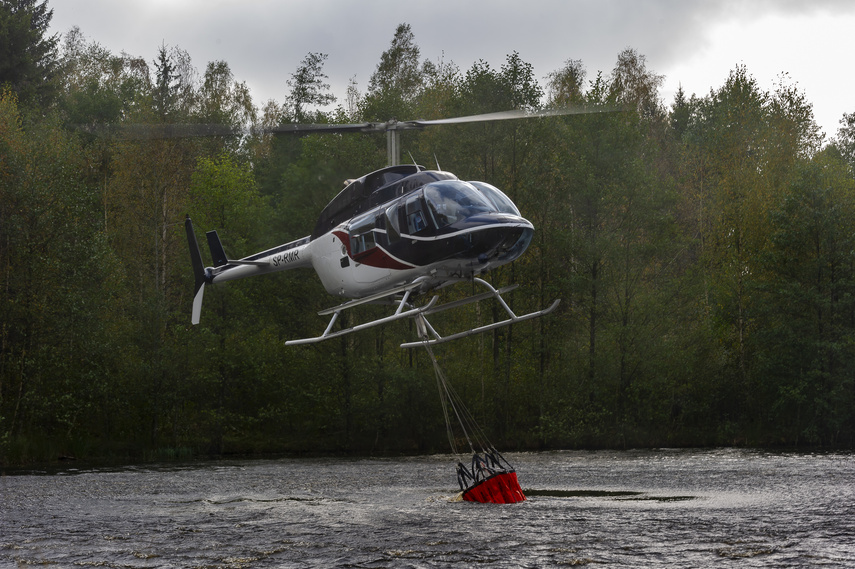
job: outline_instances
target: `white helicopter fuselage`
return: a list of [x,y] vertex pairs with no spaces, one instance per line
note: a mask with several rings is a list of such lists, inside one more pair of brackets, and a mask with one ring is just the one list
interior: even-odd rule
[[[269,272],[306,267],[313,268],[328,293],[338,297],[362,298],[421,278],[420,293],[447,280],[472,278],[495,266],[511,262],[525,251],[535,228],[523,218],[511,200],[496,188],[481,182],[462,182],[450,173],[421,170],[415,167],[398,167],[386,169],[352,182],[324,211],[312,235],[239,260],[228,260],[215,233],[208,238],[216,266],[204,270],[208,284]],[[368,198],[364,197],[367,185],[371,190]]]
[[[374,265],[356,261],[351,253],[347,224],[342,224],[334,230],[314,240],[306,238],[239,260],[232,260],[220,267],[206,269],[209,285],[268,273],[300,268],[312,268],[328,293],[334,296],[348,298],[361,298],[423,278],[422,291],[432,288],[449,279],[461,280],[479,275],[500,264],[489,260],[468,257],[460,258],[448,258],[425,265],[407,265],[404,261],[395,259],[395,267]],[[410,247],[443,247],[441,242],[478,232],[478,228],[465,230],[438,238],[421,238],[405,234],[400,238],[410,240]],[[508,229],[522,231],[531,231],[531,224],[522,218],[491,225],[491,231]],[[386,233],[381,230],[374,230],[379,234]]]
[[196,282],[192,322],[198,324],[205,285],[297,268],[313,268],[329,295],[354,300],[351,305],[395,296],[405,291],[407,298],[462,280],[472,279],[493,268],[513,261],[527,249],[534,231],[533,225],[521,216],[513,202],[498,189],[482,182],[465,182],[446,172],[428,171],[416,166],[400,166],[383,169],[353,181],[323,210],[312,235],[236,260],[227,258],[215,230],[206,234],[215,266],[204,268],[189,217],[186,226]]

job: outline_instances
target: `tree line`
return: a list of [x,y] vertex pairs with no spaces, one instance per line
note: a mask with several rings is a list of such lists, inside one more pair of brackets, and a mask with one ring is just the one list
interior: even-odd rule
[[[507,296],[516,312],[538,310],[560,297],[560,309],[545,317],[444,345],[435,350],[447,377],[500,449],[709,445],[815,445],[852,447],[855,439],[855,113],[844,115],[835,138],[823,138],[805,95],[783,77],[773,90],[763,90],[744,65],[736,65],[720,87],[700,96],[679,92],[668,104],[661,99],[662,79],[633,48],[620,52],[613,70],[589,74],[582,61],[571,59],[543,79],[514,51],[497,70],[481,60],[464,71],[451,61],[424,59],[408,24],[398,26],[364,93],[352,82],[343,101],[335,101],[322,68],[328,55],[309,52],[287,80],[287,96],[258,105],[224,61],[209,62],[201,74],[181,48],[161,45],[154,60],[112,53],[74,28],[64,36],[47,36],[51,13],[45,0],[0,1],[0,29],[6,57],[0,69],[0,464],[68,456],[143,459],[203,454],[282,452],[448,452],[448,443],[432,366],[423,351],[397,348],[415,335],[411,323],[397,323],[307,347],[284,347],[284,340],[320,334],[326,323],[315,313],[334,304],[311,272],[290,272],[209,288],[201,325],[189,325],[193,278],[182,222],[190,214],[198,230],[217,229],[229,254],[238,257],[310,234],[318,214],[343,183],[386,165],[383,135],[270,135],[264,129],[282,124],[431,119],[515,109],[593,105],[620,108],[620,112],[447,126],[404,133],[403,148],[418,162],[496,185],[511,197],[537,229],[531,247],[519,260],[488,275],[495,286],[522,285]],[[501,316],[487,301],[434,323],[446,331],[462,330]],[[346,316],[345,325],[381,314],[370,306]],[[460,284],[441,293],[447,300],[472,292]]]

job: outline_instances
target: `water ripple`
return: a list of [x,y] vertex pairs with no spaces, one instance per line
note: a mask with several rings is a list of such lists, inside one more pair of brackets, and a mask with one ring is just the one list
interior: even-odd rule
[[495,567],[594,566],[643,567],[689,567],[726,563],[741,567],[855,566],[855,458],[849,454],[791,454],[732,449],[526,453],[511,457],[529,500],[515,505],[496,505],[455,502],[454,456],[439,456],[390,459],[296,459],[221,462],[114,469],[81,469],[50,473],[22,473],[0,477],[0,566],[33,565],[122,567],[440,567],[461,564]]

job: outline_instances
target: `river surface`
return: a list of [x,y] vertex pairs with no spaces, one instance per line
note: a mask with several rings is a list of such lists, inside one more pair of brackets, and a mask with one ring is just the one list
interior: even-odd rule
[[855,567],[855,454],[794,454],[728,449],[711,450],[584,451],[508,454],[530,499],[514,505],[477,504],[452,501],[458,490],[454,470],[457,458],[451,455],[385,459],[295,459],[224,461],[118,468],[69,468],[56,472],[17,472],[0,476],[0,567],[48,566],[71,567],[325,567],[540,567],[563,566],[647,567]]

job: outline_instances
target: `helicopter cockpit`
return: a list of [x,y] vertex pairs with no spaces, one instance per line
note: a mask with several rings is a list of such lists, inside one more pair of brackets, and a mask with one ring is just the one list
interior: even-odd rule
[[[462,231],[471,236],[473,227],[479,226],[485,229],[509,222],[518,223],[522,216],[514,203],[496,187],[483,182],[468,182],[457,179],[439,179],[425,184],[419,189],[403,196],[386,206],[372,210],[352,219],[346,228],[349,254],[354,261],[362,263],[367,259],[377,260],[377,247],[381,247],[399,259],[407,261],[414,250],[412,246],[415,242],[436,243],[435,239],[456,234]],[[499,260],[518,256],[527,246],[531,237],[530,230],[522,233],[494,233],[476,245],[469,236],[465,242],[455,242],[456,246],[463,244],[467,251],[483,249],[485,253],[496,247],[502,248]],[[421,258],[441,258],[451,253],[448,247],[451,242],[443,242],[444,245],[430,245],[431,254],[420,248]],[[508,241],[500,246],[493,242],[497,238]],[[399,247],[402,242],[408,243],[404,248]]]
[[426,184],[422,190],[408,196],[406,200],[392,205],[386,209],[387,229],[390,224],[395,230],[412,235],[419,235],[432,230],[436,231],[477,214],[494,213],[504,213],[520,217],[520,212],[509,198],[494,186],[481,182],[467,182],[459,180],[444,180]]
[[520,216],[520,212],[509,198],[494,186],[481,182],[466,182],[458,180],[448,180],[429,184],[424,187],[424,198],[433,221],[437,229],[450,225],[476,214],[496,212]]
[[455,179],[447,179],[426,184],[423,188],[390,205],[380,212],[373,212],[353,219],[348,227],[353,255],[371,249],[375,244],[374,229],[385,230],[384,242],[395,243],[400,239],[401,234],[423,236],[442,234],[445,228],[477,214],[502,213],[518,217],[522,215],[513,202],[497,188],[484,182],[467,182]]

